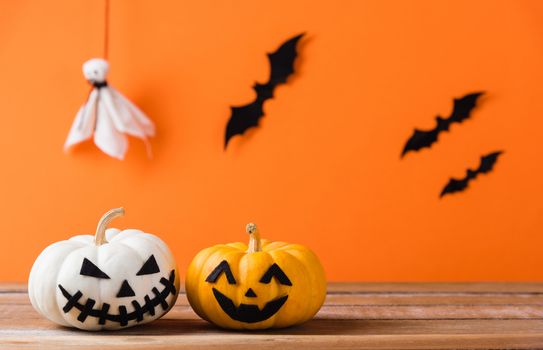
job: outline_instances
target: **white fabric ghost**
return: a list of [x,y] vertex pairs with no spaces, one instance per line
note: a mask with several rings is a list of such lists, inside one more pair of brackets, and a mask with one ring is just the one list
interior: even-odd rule
[[95,58],[83,63],[83,73],[85,77],[93,86],[86,103],[79,109],[63,148],[67,150],[74,145],[89,139],[94,135],[94,143],[105,153],[113,158],[123,159],[128,147],[128,140],[126,134],[137,137],[144,141],[150,156],[150,145],[147,138],[155,135],[155,128],[153,122],[137,107],[115,89],[109,86],[106,79],[109,68],[108,62],[103,59]]

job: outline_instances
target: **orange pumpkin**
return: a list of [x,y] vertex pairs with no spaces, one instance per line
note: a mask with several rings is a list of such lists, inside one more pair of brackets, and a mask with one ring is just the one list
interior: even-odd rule
[[323,268],[316,255],[303,245],[261,240],[255,224],[248,224],[246,229],[250,236],[249,246],[243,243],[220,244],[205,249],[198,253],[189,266],[186,281],[186,292],[190,304],[198,315],[204,319],[221,327],[233,329],[258,329],[286,327],[302,323],[312,318],[323,304],[326,294],[326,281]]

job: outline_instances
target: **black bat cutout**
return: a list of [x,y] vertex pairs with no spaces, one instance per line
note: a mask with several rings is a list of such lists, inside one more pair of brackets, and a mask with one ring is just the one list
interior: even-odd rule
[[405,145],[401,157],[403,157],[408,151],[417,151],[426,147],[431,147],[431,145],[437,141],[439,134],[443,131],[448,131],[451,124],[454,123],[460,123],[469,118],[471,111],[475,108],[478,98],[485,93],[483,92],[478,92],[469,94],[454,100],[453,110],[449,118],[444,118],[438,115],[436,118],[437,124],[435,128],[427,131],[416,129]]
[[483,156],[482,155],[480,164],[478,168],[474,170],[468,169],[465,177],[461,179],[457,179],[451,178],[440,194],[440,197],[443,197],[444,195],[462,191],[468,187],[470,180],[474,179],[480,174],[484,174],[490,172],[493,168],[498,158],[504,151],[497,151]]
[[270,63],[270,79],[264,84],[256,83],[253,87],[256,93],[256,99],[251,103],[243,106],[235,107],[231,107],[231,115],[226,128],[225,139],[225,150],[232,136],[243,134],[249,128],[258,126],[259,119],[264,115],[263,108],[264,102],[274,96],[274,91],[277,86],[286,82],[289,76],[294,73],[294,62],[297,55],[297,44],[304,34],[302,33],[290,39],[284,43],[274,52],[267,55]]

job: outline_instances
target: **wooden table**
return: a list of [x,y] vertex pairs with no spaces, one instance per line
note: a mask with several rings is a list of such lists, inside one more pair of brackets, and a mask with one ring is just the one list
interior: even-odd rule
[[543,349],[543,283],[334,283],[329,286],[328,296],[325,304],[314,320],[300,326],[282,330],[252,332],[232,332],[220,330],[201,320],[194,314],[187,302],[185,294],[181,294],[174,309],[163,318],[151,324],[115,332],[90,333],[57,326],[39,316],[31,307],[24,285],[0,284],[0,347],[85,348],[108,349],[111,345],[129,349],[200,348],[216,347],[222,349],[249,349],[253,350],[294,348],[323,349],[434,349]]

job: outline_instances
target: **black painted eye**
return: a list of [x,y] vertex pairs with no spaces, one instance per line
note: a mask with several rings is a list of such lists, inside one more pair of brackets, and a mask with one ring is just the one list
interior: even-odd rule
[[87,276],[104,279],[110,279],[110,277],[102,271],[94,264],[89,260],[86,258],[84,258],[81,268],[80,273],[82,275]]
[[160,272],[160,270],[155,258],[154,259],[154,255],[151,255],[136,274],[137,276],[146,275],[152,274]]
[[232,273],[229,265],[227,261],[223,260],[209,275],[206,279],[206,282],[215,283],[218,279],[222,273],[225,273],[229,284],[236,284],[236,281]]
[[271,279],[275,277],[279,283],[285,285],[292,286],[292,284],[288,277],[286,275],[278,265],[274,263],[266,272],[263,276],[259,282],[267,284],[270,283]]

